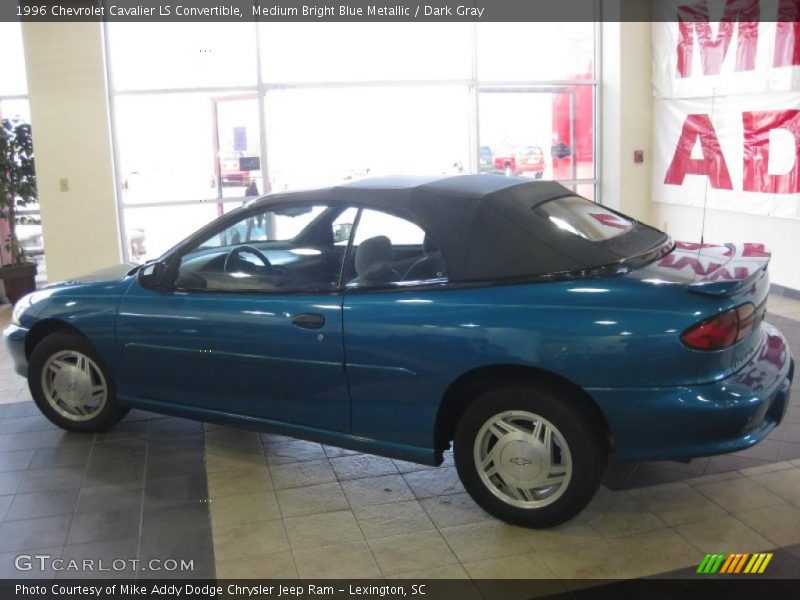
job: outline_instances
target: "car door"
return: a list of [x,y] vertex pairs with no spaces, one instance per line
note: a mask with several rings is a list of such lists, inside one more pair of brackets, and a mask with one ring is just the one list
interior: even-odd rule
[[361,211],[352,240],[352,257],[345,269],[344,327],[347,371],[351,397],[352,434],[408,446],[431,447],[434,421],[443,389],[450,382],[443,373],[443,365],[459,354],[459,342],[454,329],[440,326],[457,318],[458,307],[447,301],[449,292],[441,289],[447,282],[446,263],[435,243],[417,225],[406,219],[381,211],[366,208]]
[[186,406],[207,411],[221,412],[342,431],[349,431],[349,398],[343,364],[342,295],[338,288],[347,240],[355,212],[322,205],[292,206],[285,208],[250,210],[182,253],[174,284],[167,289],[147,289],[137,282],[122,301],[117,322],[117,337],[126,367],[119,394],[157,403]]

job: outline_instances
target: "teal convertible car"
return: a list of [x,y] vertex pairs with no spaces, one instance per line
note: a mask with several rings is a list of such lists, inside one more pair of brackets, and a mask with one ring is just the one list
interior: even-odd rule
[[130,407],[245,426],[436,466],[452,444],[456,466],[466,489],[488,512],[512,523],[540,527],[563,522],[578,513],[596,493],[610,455],[631,459],[681,459],[741,450],[761,440],[783,419],[794,366],[782,335],[764,321],[768,288],[768,252],[754,244],[707,246],[675,243],[660,231],[584,199],[557,183],[488,175],[434,179],[395,178],[370,180],[320,190],[278,194],[253,201],[209,224],[155,261],[139,267],[126,266],[50,286],[21,299],[4,334],[18,372],[27,376],[34,401],[51,421],[71,431],[100,431],[114,426]]

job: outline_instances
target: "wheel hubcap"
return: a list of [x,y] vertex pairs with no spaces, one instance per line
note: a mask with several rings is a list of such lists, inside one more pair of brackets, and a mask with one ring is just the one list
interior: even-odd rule
[[498,414],[486,421],[476,436],[474,451],[475,464],[482,481],[495,496],[507,503],[522,508],[540,508],[554,502],[564,493],[572,477],[572,462],[568,446],[559,430],[551,423],[535,413],[524,411],[507,411]]
[[41,376],[42,390],[49,405],[61,415],[73,421],[87,421],[101,412],[107,402],[108,390],[106,380],[96,363],[89,357],[79,352],[68,350],[59,352],[48,358],[43,367]]

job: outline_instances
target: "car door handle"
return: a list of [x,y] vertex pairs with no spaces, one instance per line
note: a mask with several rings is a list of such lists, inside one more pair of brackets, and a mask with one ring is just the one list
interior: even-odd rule
[[325,319],[323,315],[314,313],[303,313],[293,316],[292,321],[293,324],[298,327],[308,329],[318,329],[323,327],[325,323]]

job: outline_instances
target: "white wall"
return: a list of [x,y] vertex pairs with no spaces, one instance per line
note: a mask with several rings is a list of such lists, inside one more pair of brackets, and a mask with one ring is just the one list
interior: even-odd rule
[[[601,197],[604,204],[645,222],[651,222],[651,192],[653,127],[653,104],[651,86],[652,28],[650,23],[628,22],[607,22],[602,25],[602,75],[601,85],[602,103],[599,119],[601,126]],[[634,150],[644,150],[644,164],[634,164]]]
[[[57,281],[121,262],[121,254],[111,146],[102,24],[98,23],[23,23],[23,34],[43,232],[49,281]],[[60,181],[66,179],[69,191],[60,191]]]

